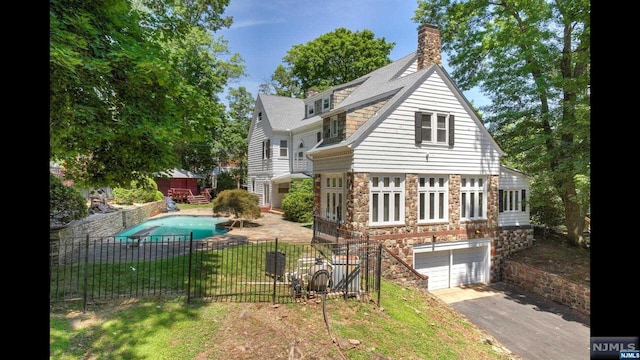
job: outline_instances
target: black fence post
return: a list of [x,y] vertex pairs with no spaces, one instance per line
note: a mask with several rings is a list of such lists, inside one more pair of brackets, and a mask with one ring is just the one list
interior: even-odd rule
[[381,286],[381,282],[382,254],[382,244],[378,244],[377,255],[377,271],[376,278],[377,300],[377,304],[378,308],[380,305]]
[[88,233],[86,237],[85,250],[84,273],[83,296],[83,313],[87,314],[86,313],[87,311],[88,291],[88,264],[89,260],[88,256],[89,250],[89,235]]
[[273,275],[274,275],[273,287],[272,300],[272,304],[276,303],[277,280],[278,274],[277,276],[278,268],[278,239],[276,236],[275,241],[274,262],[274,271]]
[[351,280],[349,277],[349,250],[350,246],[348,242],[345,242],[346,250],[346,260],[345,265],[346,263],[345,270],[345,285],[344,294],[343,296],[345,300],[348,298],[348,294],[349,288],[351,284]]
[[190,233],[189,254],[188,274],[187,289],[187,304],[190,304],[191,292],[190,293],[191,288],[190,287],[191,281],[192,263],[193,243],[193,232]]

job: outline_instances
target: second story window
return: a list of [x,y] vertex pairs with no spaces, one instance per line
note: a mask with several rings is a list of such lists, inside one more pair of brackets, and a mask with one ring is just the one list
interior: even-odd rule
[[262,159],[269,159],[271,156],[270,141],[269,139],[265,139],[262,143]]
[[323,99],[322,107],[322,111],[325,112],[329,110],[330,108],[330,99],[331,98],[327,97]]
[[415,143],[418,144],[424,143],[429,144],[439,144],[453,146],[454,144],[454,115],[441,113],[429,112],[415,112]]
[[331,137],[336,137],[338,133],[338,121],[337,116],[333,116],[330,121],[331,127],[331,133],[330,131]]
[[262,112],[258,112],[258,122],[262,120]]
[[288,144],[287,140],[280,140],[280,157],[284,158],[288,157]]

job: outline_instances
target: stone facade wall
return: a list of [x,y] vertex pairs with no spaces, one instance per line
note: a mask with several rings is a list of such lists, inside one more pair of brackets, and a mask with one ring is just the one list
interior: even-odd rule
[[[405,224],[400,226],[395,225],[368,228],[369,196],[369,173],[348,173],[346,181],[348,192],[346,198],[347,213],[345,226],[346,230],[368,233],[371,240],[381,242],[388,251],[409,266],[413,267],[413,246],[428,243],[491,238],[492,242],[491,251],[491,281],[502,281],[502,260],[513,252],[531,246],[533,242],[533,228],[529,226],[497,228],[499,205],[498,198],[499,176],[490,176],[487,181],[487,220],[460,222],[460,175],[450,175],[449,180],[449,222],[434,224],[418,224],[418,174],[405,174],[405,192],[406,196],[405,209]],[[315,190],[320,191],[319,187]]]
[[124,208],[114,212],[98,214],[94,214],[84,219],[74,221],[62,229],[50,230],[50,240],[59,240],[62,246],[70,241],[83,241],[88,235],[92,238],[113,236],[115,234],[127,228],[135,225],[151,217],[161,213],[167,212],[167,208],[165,200],[158,201],[134,206],[130,208]]
[[509,260],[505,260],[503,266],[503,281],[517,286],[542,296],[553,301],[566,305],[586,315],[590,315],[590,287],[585,285],[580,284],[554,274],[549,273],[524,264]]
[[434,25],[426,24],[419,29],[418,36],[418,45],[417,49],[418,61],[418,70],[425,68],[433,64],[442,65],[441,56],[441,42],[440,31]]
[[[499,175],[492,176],[487,179],[487,219],[480,221],[460,221],[460,175],[449,175],[449,221],[435,224],[418,224],[418,174],[405,174],[405,224],[399,225],[369,227],[369,173],[345,173],[346,196],[345,201],[346,208],[344,230],[368,234],[370,240],[380,242],[390,254],[413,269],[413,246],[429,243],[491,238],[491,282],[502,281],[502,271],[503,259],[515,251],[529,247],[533,244],[533,226],[504,227],[498,228],[499,203],[498,198]],[[320,204],[321,178],[317,173],[314,179],[314,204]],[[318,215],[319,209],[314,209]],[[391,269],[401,269],[399,266]]]
[[350,136],[363,124],[376,114],[380,108],[381,108],[385,105],[389,98],[389,97],[374,103],[363,106],[350,110],[346,117],[345,124],[346,137]]

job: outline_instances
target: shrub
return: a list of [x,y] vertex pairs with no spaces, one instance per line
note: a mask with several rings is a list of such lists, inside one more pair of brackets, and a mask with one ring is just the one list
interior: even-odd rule
[[78,220],[88,216],[88,212],[87,201],[83,195],[76,189],[71,186],[64,185],[58,177],[50,173],[50,220],[52,224],[66,224],[74,220]]
[[232,173],[222,172],[217,175],[216,193],[220,193],[223,191],[227,190],[236,189],[236,183]]
[[311,179],[292,180],[290,192],[284,196],[282,203],[282,208],[284,212],[284,218],[293,221],[303,223],[308,223],[313,221],[313,183]]
[[212,201],[214,214],[225,213],[232,213],[237,218],[253,219],[262,217],[261,215],[258,196],[242,189],[235,189],[231,190],[225,190],[218,194]]
[[151,178],[147,178],[144,183],[140,184],[132,180],[130,188],[113,188],[114,198],[114,203],[124,205],[130,205],[134,203],[145,203],[163,200],[164,196],[157,188],[156,182]]

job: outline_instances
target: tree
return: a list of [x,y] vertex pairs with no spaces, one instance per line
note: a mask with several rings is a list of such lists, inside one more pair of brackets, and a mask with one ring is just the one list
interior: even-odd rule
[[50,5],[50,159],[65,165],[66,177],[78,184],[93,186],[129,186],[130,182],[187,163],[191,164],[196,156],[187,153],[188,144],[212,143],[208,138],[225,111],[216,96],[231,78],[238,76],[243,68],[239,64],[241,58],[233,55],[222,61],[220,54],[227,54],[224,41],[214,41],[212,33],[231,24],[231,18],[221,16],[229,0],[139,1],[132,3],[126,0],[82,2],[70,0],[51,0]]
[[232,170],[235,180],[235,188],[239,189],[246,179],[247,171],[248,133],[252,118],[255,102],[253,96],[249,93],[245,87],[230,88],[227,98],[229,102],[229,108],[222,124],[221,132],[214,145],[214,156],[220,164],[232,166]]
[[373,31],[367,30],[353,32],[345,28],[338,28],[332,32],[324,34],[305,44],[294,45],[287,53],[283,59],[286,66],[279,65],[272,76],[270,85],[274,88],[277,95],[288,96],[303,98],[306,91],[312,88],[321,91],[330,87],[350,81],[366,74],[391,62],[389,55],[396,43],[386,43],[384,38],[375,39]]
[[[452,76],[463,91],[478,86],[491,100],[491,105],[481,108],[487,113],[483,121],[500,145],[508,153],[503,162],[533,175],[536,188],[532,187],[531,202],[551,203],[552,199],[535,199],[552,189],[561,202],[569,239],[573,244],[584,245],[585,212],[589,210],[590,172],[590,6],[589,0],[530,1],[526,2],[474,0],[462,2],[450,0],[421,0],[413,20],[419,23],[433,23],[441,29],[443,50],[450,54],[449,63],[453,68]],[[532,191],[540,189],[537,194]]]
[[[214,214],[227,213],[233,213],[235,219],[239,220],[241,229],[243,226],[243,219],[254,219],[262,217],[259,205],[259,199],[257,195],[241,189],[234,189],[232,190],[225,190],[218,194],[212,202]],[[236,222],[235,220],[231,226]]]
[[50,226],[58,225],[62,226],[74,220],[82,219],[88,215],[87,199],[74,187],[65,185],[56,175],[50,173],[50,180],[49,184],[50,188],[49,194],[50,204]]

